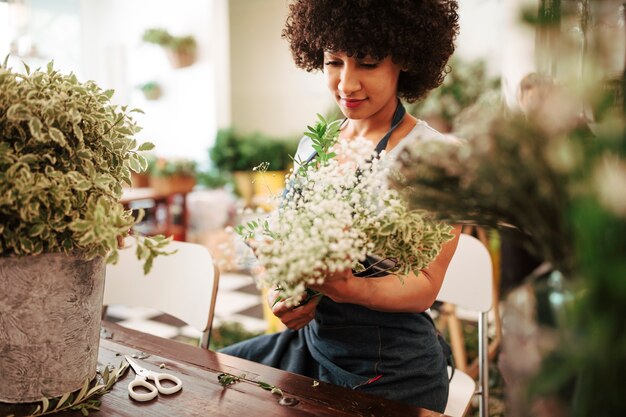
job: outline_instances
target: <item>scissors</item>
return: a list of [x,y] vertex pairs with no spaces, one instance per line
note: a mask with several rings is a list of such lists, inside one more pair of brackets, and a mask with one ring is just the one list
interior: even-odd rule
[[[165,395],[169,395],[179,391],[182,387],[182,381],[177,377],[171,374],[154,372],[142,367],[130,358],[129,356],[125,355],[125,358],[136,374],[135,379],[129,383],[128,388],[129,396],[136,401],[148,401],[156,397],[160,393]],[[174,383],[175,385],[171,387],[163,387],[160,382],[166,380],[168,380]],[[135,390],[136,387],[143,387],[150,391],[146,393]],[[154,381],[154,385],[148,382],[149,379]]]

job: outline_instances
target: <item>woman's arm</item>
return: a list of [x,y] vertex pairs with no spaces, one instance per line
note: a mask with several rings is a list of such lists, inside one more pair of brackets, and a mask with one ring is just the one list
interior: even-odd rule
[[358,304],[374,310],[389,312],[422,312],[431,307],[434,302],[443,282],[446,271],[457,246],[461,227],[457,226],[453,231],[455,238],[443,245],[442,250],[435,260],[426,268],[420,271],[417,277],[413,272],[404,278],[404,284],[394,275],[378,278],[363,278],[355,277],[351,271],[344,271],[327,278],[324,284],[317,286],[311,286],[311,288],[319,291],[336,302]]

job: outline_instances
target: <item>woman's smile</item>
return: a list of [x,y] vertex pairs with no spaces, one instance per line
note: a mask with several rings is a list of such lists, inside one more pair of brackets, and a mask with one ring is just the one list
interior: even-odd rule
[[341,103],[346,107],[352,109],[358,108],[366,99],[360,99],[344,98],[340,98]]

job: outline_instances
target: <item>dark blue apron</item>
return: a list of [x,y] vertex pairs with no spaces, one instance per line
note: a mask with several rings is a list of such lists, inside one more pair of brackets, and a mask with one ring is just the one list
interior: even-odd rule
[[[389,313],[372,310],[360,305],[337,303],[324,296],[317,306],[315,318],[306,326],[298,331],[288,330],[276,334],[260,336],[225,348],[222,352],[314,378],[323,381],[419,406],[440,412],[444,410],[448,395],[447,361],[450,355],[450,348],[437,332],[430,316],[426,313]],[[398,102],[390,130],[377,145],[377,153],[385,149],[392,132],[399,125],[405,113],[404,107]],[[384,275],[369,268],[367,272],[367,278]],[[308,160],[314,159],[315,153]]]

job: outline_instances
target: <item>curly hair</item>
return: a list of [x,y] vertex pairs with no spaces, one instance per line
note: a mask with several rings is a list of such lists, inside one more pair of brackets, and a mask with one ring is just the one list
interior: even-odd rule
[[398,96],[409,102],[413,102],[425,96],[427,92],[441,84],[448,70],[446,64],[454,49],[454,42],[458,33],[457,0],[296,0],[289,5],[289,11],[282,37],[289,41],[293,57],[297,66],[310,72],[323,69],[323,53],[328,50],[345,52],[350,56],[370,56],[378,60],[388,56],[402,68],[398,88]]

